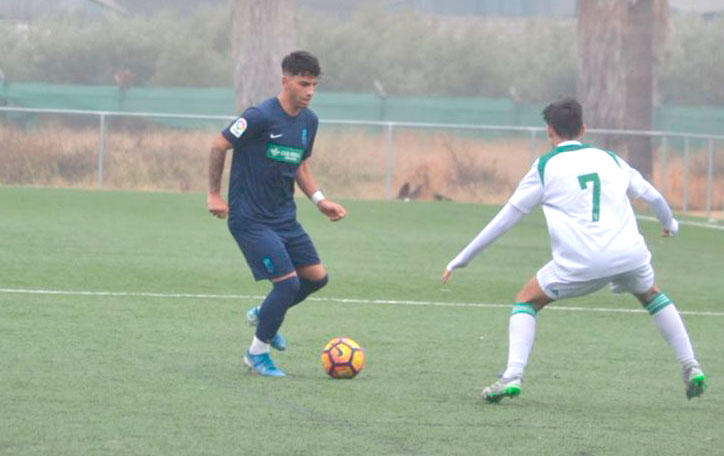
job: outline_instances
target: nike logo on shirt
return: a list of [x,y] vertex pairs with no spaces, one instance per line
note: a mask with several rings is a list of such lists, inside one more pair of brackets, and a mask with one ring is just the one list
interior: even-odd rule
[[272,134],[274,133],[270,134],[270,138],[273,139],[275,139],[283,136],[283,134]]

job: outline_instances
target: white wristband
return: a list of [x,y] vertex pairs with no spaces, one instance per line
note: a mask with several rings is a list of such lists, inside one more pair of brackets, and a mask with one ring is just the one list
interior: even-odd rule
[[322,192],[318,190],[313,194],[312,194],[310,198],[315,205],[318,205],[321,201],[325,199],[325,197]]

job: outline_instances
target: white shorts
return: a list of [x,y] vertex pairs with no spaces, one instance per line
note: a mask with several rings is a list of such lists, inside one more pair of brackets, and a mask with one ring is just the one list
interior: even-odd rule
[[587,281],[573,282],[559,278],[553,261],[550,261],[537,272],[536,278],[543,291],[549,298],[556,300],[586,295],[595,292],[610,283],[612,291],[616,293],[629,292],[633,294],[643,294],[650,290],[654,284],[655,273],[651,265],[647,264],[639,268],[612,276]]

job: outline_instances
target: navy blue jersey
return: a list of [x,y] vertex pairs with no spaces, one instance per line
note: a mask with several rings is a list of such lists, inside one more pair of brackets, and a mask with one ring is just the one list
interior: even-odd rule
[[288,115],[283,109],[278,99],[274,97],[263,102],[256,107],[249,108],[237,119],[222,131],[222,135],[233,145],[233,153],[229,189],[229,224],[237,224],[260,223],[272,226],[281,226],[296,220],[296,207],[293,196],[296,173],[300,163],[311,155],[318,124],[318,118],[311,110],[304,108],[295,116]]

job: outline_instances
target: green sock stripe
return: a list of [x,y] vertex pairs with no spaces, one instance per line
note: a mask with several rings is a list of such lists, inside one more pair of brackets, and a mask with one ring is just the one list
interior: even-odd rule
[[655,314],[667,306],[674,303],[663,293],[660,293],[654,297],[644,308],[649,312],[650,316]]
[[528,314],[534,317],[536,316],[537,312],[533,304],[529,303],[515,303],[511,311],[511,316],[519,313],[523,313]]

